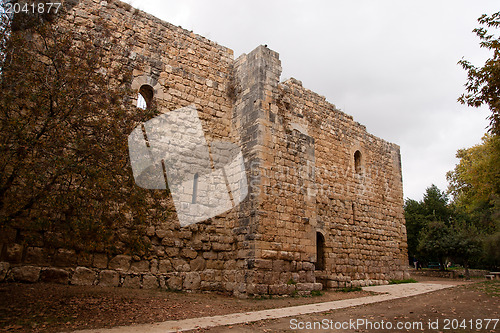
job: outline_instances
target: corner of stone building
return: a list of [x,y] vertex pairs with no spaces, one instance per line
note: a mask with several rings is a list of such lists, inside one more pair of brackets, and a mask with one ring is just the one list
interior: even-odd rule
[[[132,88],[138,90],[145,84],[150,85],[163,108],[193,103],[202,107],[203,119],[217,138],[224,137],[232,124],[235,133],[233,139],[239,143],[244,157],[249,189],[247,198],[229,214],[218,218],[224,229],[211,222],[193,230],[157,227],[148,232],[148,236],[161,244],[165,254],[149,261],[136,259],[121,255],[109,259],[102,253],[93,255],[93,260],[74,263],[64,258],[73,256],[61,250],[54,266],[67,267],[65,271],[46,270],[42,246],[25,249],[30,266],[24,271],[8,265],[22,261],[23,247],[11,239],[2,247],[12,263],[0,263],[0,281],[10,276],[31,281],[53,279],[67,283],[108,285],[131,287],[197,290],[226,290],[236,295],[305,293],[322,288],[316,266],[319,234],[323,235],[326,268],[335,276],[323,276],[325,286],[342,287],[355,283],[362,285],[388,280],[389,274],[383,276],[375,270],[369,274],[365,270],[374,257],[383,257],[380,253],[389,245],[395,254],[378,261],[375,266],[390,265],[395,276],[406,276],[406,230],[404,225],[400,146],[380,142],[386,158],[388,150],[392,158],[384,159],[384,166],[396,171],[389,175],[397,196],[390,197],[392,206],[388,208],[366,204],[355,213],[346,193],[337,191],[339,187],[346,188],[347,162],[354,163],[353,153],[346,154],[349,136],[366,137],[366,128],[355,124],[350,116],[339,111],[322,96],[304,88],[301,81],[291,78],[280,84],[281,64],[278,53],[262,45],[234,60],[232,51],[204,38],[141,12],[130,17],[134,9],[113,11],[115,4],[108,6],[106,1],[81,0],[74,21],[89,22],[84,16],[91,4],[107,13],[118,27],[123,17],[128,28],[143,33],[132,24],[139,19],[140,26],[154,23],[157,34],[142,38],[141,44],[133,49],[134,79]],[[383,242],[373,228],[386,222],[385,217],[368,216],[368,212],[379,210],[384,213],[391,209],[391,236],[396,235],[397,241]],[[366,237],[353,232],[354,221],[359,231],[360,224],[377,245],[354,249],[364,252],[354,253],[344,245],[355,239]],[[315,196],[322,180],[325,186],[336,187],[334,192]],[[331,172],[325,165],[337,171],[322,179],[318,168]],[[273,194],[280,185],[286,188],[285,194]],[[180,52],[189,60],[178,62]],[[206,53],[205,58],[199,57],[198,51]],[[166,39],[160,52],[157,46]],[[210,68],[208,73],[199,68]]]

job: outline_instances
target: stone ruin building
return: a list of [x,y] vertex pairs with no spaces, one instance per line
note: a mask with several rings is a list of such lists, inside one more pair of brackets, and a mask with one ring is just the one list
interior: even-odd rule
[[132,87],[136,93],[141,93],[148,104],[154,101],[163,113],[193,104],[197,110],[207,141],[220,140],[230,141],[241,147],[247,176],[248,194],[240,204],[226,212],[202,222],[182,227],[174,217],[161,225],[148,227],[147,234],[156,251],[145,259],[122,254],[110,257],[103,253],[86,254],[67,248],[47,249],[43,244],[21,244],[7,234],[1,237],[0,280],[33,282],[50,280],[70,284],[213,291],[225,291],[236,295],[283,294],[306,293],[324,288],[381,284],[406,277],[407,253],[406,231],[404,218],[400,148],[370,134],[365,127],[293,78],[280,83],[281,66],[278,53],[263,45],[234,59],[233,51],[203,37],[158,19],[117,0],[77,0],[63,19],[77,28],[90,29],[98,18],[104,19],[114,28],[113,35],[129,48],[127,52],[114,54],[110,62],[132,61],[134,65]]

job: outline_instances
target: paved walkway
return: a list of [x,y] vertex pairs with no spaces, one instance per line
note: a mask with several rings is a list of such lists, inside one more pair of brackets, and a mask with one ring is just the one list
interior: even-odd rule
[[343,300],[289,307],[242,313],[237,313],[217,316],[196,318],[174,321],[168,321],[151,324],[145,324],[117,327],[109,329],[100,329],[76,331],[79,333],[130,333],[134,332],[155,333],[180,332],[200,328],[207,328],[219,326],[232,325],[269,319],[273,319],[321,312],[386,301],[400,298],[413,296],[422,294],[455,286],[455,284],[427,283],[414,283],[410,284],[388,285],[366,287],[362,289],[375,292],[382,294],[372,296]]

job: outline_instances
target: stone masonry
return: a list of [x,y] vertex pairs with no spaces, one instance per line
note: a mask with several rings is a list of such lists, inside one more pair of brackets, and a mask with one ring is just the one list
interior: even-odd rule
[[387,283],[389,279],[407,277],[406,231],[403,210],[402,176],[399,147],[369,134],[364,127],[317,94],[303,87],[295,78],[280,83],[281,65],[278,53],[262,46],[235,59],[231,50],[193,33],[160,20],[119,1],[78,0],[62,20],[75,29],[91,29],[100,18],[112,25],[112,40],[115,47],[110,54],[109,64],[128,63],[133,67],[132,89],[136,92],[131,99],[134,104],[139,92],[150,91],[152,96],[144,96],[165,112],[192,105],[198,110],[207,141],[222,140],[230,141],[241,147],[245,163],[249,194],[243,202],[228,212],[199,223],[181,227],[175,216],[158,225],[151,225],[145,233],[152,250],[144,257],[121,254],[110,257],[104,253],[89,253],[67,248],[47,245],[50,239],[64,236],[47,234],[26,238],[23,230],[7,230],[0,235],[0,281],[45,282],[139,288],[165,288],[179,290],[225,291],[240,296],[266,294],[302,294],[328,287],[360,286]]

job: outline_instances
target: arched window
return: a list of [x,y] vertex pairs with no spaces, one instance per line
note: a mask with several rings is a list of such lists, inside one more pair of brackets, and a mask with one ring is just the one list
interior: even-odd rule
[[315,269],[318,270],[325,270],[325,241],[324,237],[321,232],[316,232],[316,258]]
[[362,170],[362,156],[360,151],[358,149],[354,154],[354,159],[355,171],[357,174],[361,174]]
[[142,109],[146,109],[151,107],[152,105],[154,93],[154,89],[149,85],[142,85],[139,91],[138,97],[137,100],[137,107]]

